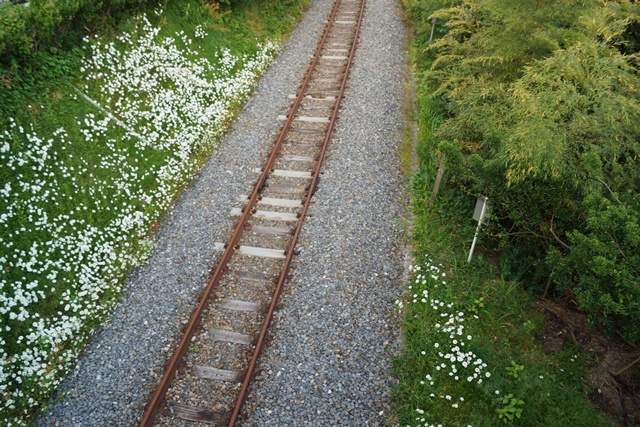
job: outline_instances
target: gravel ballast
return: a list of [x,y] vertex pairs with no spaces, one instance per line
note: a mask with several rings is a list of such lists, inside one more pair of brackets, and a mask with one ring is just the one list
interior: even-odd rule
[[298,244],[301,252],[293,266],[292,278],[281,300],[283,308],[278,314],[273,343],[265,352],[261,360],[260,376],[246,405],[245,426],[380,426],[393,420],[389,418],[389,393],[393,380],[390,374],[391,357],[399,351],[401,332],[393,314],[393,304],[401,290],[403,270],[402,230],[397,221],[405,215],[402,206],[402,181],[396,150],[401,137],[405,39],[403,25],[399,17],[396,2],[388,0],[367,0],[360,40],[338,122],[315,199]]
[[[390,359],[399,349],[400,329],[393,319],[393,302],[400,292],[403,272],[402,231],[397,220],[403,217],[402,181],[396,149],[401,137],[405,39],[397,4],[391,0],[368,0],[348,89],[314,201],[299,241],[300,254],[296,259],[273,330],[274,341],[262,356],[258,378],[247,401],[243,426],[303,426],[382,425],[389,411]],[[135,270],[127,280],[122,299],[105,325],[98,329],[76,368],[60,389],[60,400],[52,402],[48,413],[39,418],[38,426],[135,426],[150,395],[160,378],[166,361],[219,255],[212,244],[229,239],[235,219],[228,215],[239,194],[247,194],[257,179],[251,169],[260,168],[282,123],[275,118],[286,111],[289,94],[296,93],[333,3],[328,0],[316,0],[291,36],[280,55],[264,75],[217,151],[172,207],[154,238],[154,248],[147,263]]]

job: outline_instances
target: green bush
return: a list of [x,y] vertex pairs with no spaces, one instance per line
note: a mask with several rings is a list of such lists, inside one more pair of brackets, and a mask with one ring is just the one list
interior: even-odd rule
[[102,24],[116,16],[150,2],[146,0],[106,0],[97,2],[92,0],[33,0],[27,5],[6,2],[0,5],[0,65],[4,68],[26,61],[44,47],[65,45],[70,41],[76,41],[83,35],[87,28]]
[[490,239],[483,239],[489,247],[501,252],[516,254],[502,259],[518,259],[519,274],[528,276],[531,287],[542,293],[551,282],[555,287],[573,289],[582,308],[590,312],[591,320],[611,330],[620,330],[629,341],[639,340],[640,308],[638,244],[638,198],[632,195],[640,193],[640,82],[638,44],[640,5],[624,0],[618,2],[527,0],[464,0],[456,7],[438,10],[428,17],[436,17],[449,31],[428,47],[424,41],[417,61],[430,57],[431,67],[420,76],[421,94],[444,104],[445,118],[436,130],[437,148],[446,158],[448,185],[470,195],[486,194],[493,203],[493,220]]
[[558,265],[558,281],[565,286],[575,286],[578,301],[582,307],[592,313],[597,313],[599,322],[610,328],[619,328],[627,339],[634,342],[640,340],[640,251],[640,195],[629,192],[611,200],[597,194],[590,195],[585,200],[587,223],[586,229],[569,232],[568,236],[571,248],[563,258],[554,249],[549,253],[550,261]]

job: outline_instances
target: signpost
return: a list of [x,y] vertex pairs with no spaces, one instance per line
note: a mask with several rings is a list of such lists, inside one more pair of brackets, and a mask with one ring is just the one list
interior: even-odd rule
[[429,42],[430,43],[432,43],[434,32],[436,20],[436,18],[432,18],[431,27]]
[[472,257],[476,244],[481,225],[483,224],[487,225],[489,221],[489,216],[490,210],[488,204],[488,197],[479,194],[473,216],[473,219],[478,221],[478,223],[468,258],[468,263],[472,262],[471,261]]

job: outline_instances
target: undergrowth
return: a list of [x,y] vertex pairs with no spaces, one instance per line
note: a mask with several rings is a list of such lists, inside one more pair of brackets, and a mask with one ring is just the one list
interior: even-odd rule
[[[545,2],[485,0],[404,0],[407,19],[413,33],[411,56],[416,80],[417,164],[411,184],[414,220],[412,243],[415,261],[405,295],[397,303],[405,331],[406,354],[394,360],[394,371],[400,381],[394,391],[399,426],[591,426],[630,425],[627,419],[606,418],[587,398],[597,394],[588,381],[598,361],[574,344],[563,343],[562,349],[545,348],[543,332],[550,328],[536,298],[570,287],[591,323],[609,329],[619,321],[620,335],[633,342],[637,312],[636,250],[637,220],[624,203],[637,202],[632,192],[611,190],[606,177],[599,180],[615,204],[585,199],[594,209],[585,212],[571,197],[576,195],[564,175],[555,181],[557,193],[549,192],[542,177],[526,175],[534,169],[527,163],[520,181],[508,181],[506,164],[538,146],[541,160],[554,154],[560,162],[571,158],[570,149],[552,149],[550,141],[565,143],[571,135],[552,128],[544,145],[538,134],[547,119],[560,127],[573,122],[577,134],[589,133],[572,146],[583,153],[589,143],[605,154],[609,142],[618,156],[625,150],[619,140],[634,137],[638,121],[631,119],[633,130],[617,128],[615,137],[600,139],[585,126],[560,109],[570,99],[560,89],[539,83],[547,80],[570,81],[571,55],[582,55],[582,48],[593,43],[596,53],[607,52],[601,64],[588,54],[579,64],[590,69],[580,75],[583,82],[601,89],[596,63],[605,69],[625,54],[623,65],[615,69],[637,79],[637,5],[633,2]],[[472,220],[477,193],[488,195],[494,207],[490,226],[480,229],[479,242],[471,263],[466,262],[478,221]],[[574,222],[589,217],[591,240],[576,230],[559,233],[561,216],[567,206],[581,211],[566,216],[566,230],[578,227]],[[435,204],[429,202],[439,165],[447,166]],[[525,85],[512,84],[522,78],[533,95],[510,103],[504,101]],[[626,287],[619,302],[613,289],[619,283],[608,276],[622,277]],[[505,156],[499,151],[522,136],[522,143]],[[582,104],[574,107],[575,118],[594,113]],[[633,110],[637,112],[637,84],[628,91]],[[591,175],[577,180],[576,187],[589,182]],[[557,97],[557,105],[547,102],[545,96]],[[518,126],[525,124],[532,133],[526,135]],[[572,93],[587,94],[586,85]],[[525,104],[531,114],[525,117],[521,110]],[[537,268],[546,263],[554,273]],[[538,198],[519,197],[523,194],[537,194]],[[616,98],[609,95],[597,98],[608,101]],[[626,232],[621,232],[618,224],[627,224]],[[594,25],[606,16],[606,25]],[[630,150],[639,149],[635,138]],[[561,277],[570,286],[559,286]],[[606,126],[593,125],[603,133]],[[630,175],[636,176],[630,161]],[[529,220],[530,226],[517,228]]]
[[545,319],[535,307],[533,298],[516,282],[500,275],[500,269],[477,254],[472,264],[467,264],[466,258],[474,228],[471,219],[473,204],[458,195],[444,192],[434,209],[428,209],[418,197],[415,204],[416,214],[413,241],[416,257],[405,298],[396,303],[402,316],[405,333],[405,354],[395,359],[393,367],[399,383],[394,392],[399,426],[497,426],[502,425],[527,426],[612,426],[585,398],[590,390],[584,379],[592,362],[575,347],[568,347],[561,352],[549,355],[543,351],[541,336]]
[[[434,206],[428,205],[434,179],[440,161],[434,132],[443,119],[443,106],[427,95],[431,88],[423,84],[417,84],[417,102],[418,142],[416,147],[417,165],[412,182],[414,223],[412,239],[415,261],[405,295],[396,303],[405,331],[405,354],[394,359],[393,370],[399,381],[393,392],[396,409],[396,423],[401,426],[438,426],[483,427],[504,425],[557,427],[574,426],[604,427],[613,425],[588,402],[589,385],[584,381],[593,362],[576,347],[569,346],[559,353],[547,354],[543,349],[542,334],[545,318],[535,306],[535,299],[523,289],[522,282],[507,274],[503,261],[477,249],[472,262],[466,262],[477,223],[472,220],[475,199],[443,183]],[[425,72],[425,63],[417,65],[417,73]],[[484,228],[479,235],[482,242]]]

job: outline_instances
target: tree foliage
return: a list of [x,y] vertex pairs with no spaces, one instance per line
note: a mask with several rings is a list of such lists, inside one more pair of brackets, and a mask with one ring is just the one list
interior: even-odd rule
[[104,0],[100,1],[86,0],[31,0],[28,4],[7,2],[0,4],[0,65],[6,67],[13,65],[24,64],[42,48],[52,46],[59,47],[69,42],[76,43],[86,30],[86,28],[112,20],[120,14],[131,10],[151,1],[145,0]]
[[493,241],[501,250],[515,252],[526,259],[530,279],[544,288],[549,276],[559,288],[572,288],[581,306],[592,314],[593,321],[622,331],[629,340],[640,339],[640,265],[638,240],[640,236],[640,104],[640,4],[628,1],[567,0],[562,2],[547,0],[463,0],[456,6],[435,11],[431,16],[445,22],[448,32],[421,52],[422,58],[430,57],[431,67],[421,78],[446,108],[446,118],[435,132],[448,163],[449,183],[470,194],[482,193],[493,199],[497,226]]

